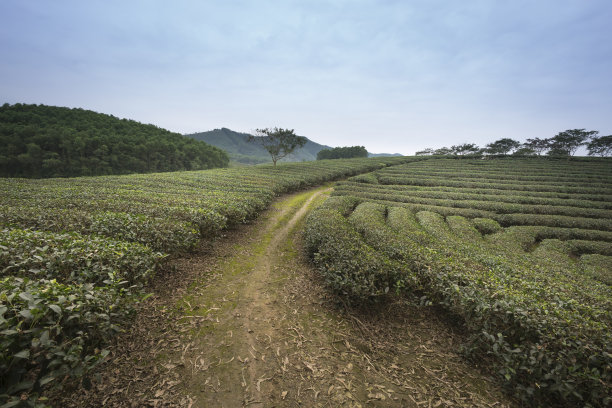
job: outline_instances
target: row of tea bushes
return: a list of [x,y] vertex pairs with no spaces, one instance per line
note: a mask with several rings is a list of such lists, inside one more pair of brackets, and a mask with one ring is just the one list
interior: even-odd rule
[[601,188],[608,185],[590,186],[585,186],[577,183],[573,186],[560,183],[553,185],[531,184],[527,184],[523,182],[507,183],[501,183],[497,181],[481,181],[477,178],[461,180],[449,180],[443,177],[437,178],[422,178],[411,176],[389,176],[382,174],[377,178],[381,184],[400,185],[429,186],[434,186],[455,187],[465,189],[479,189],[477,188],[489,189],[523,191],[551,192],[559,194],[597,194],[612,195],[612,190]]
[[503,201],[501,197],[496,200],[485,200],[475,197],[475,199],[469,199],[453,197],[437,198],[423,197],[417,194],[406,193],[402,194],[395,191],[383,192],[385,191],[367,192],[341,188],[336,191],[341,194],[345,191],[350,191],[351,195],[374,199],[435,206],[463,208],[471,208],[501,214],[523,213],[528,214],[561,215],[567,215],[576,217],[591,218],[612,218],[612,210],[608,209],[592,208],[564,205],[565,203],[560,200],[555,204],[531,204],[515,203]]
[[393,195],[423,199],[468,200],[488,201],[504,203],[549,206],[573,207],[578,209],[589,208],[612,210],[612,196],[578,196],[574,198],[570,198],[566,195],[562,198],[554,196],[535,195],[532,191],[527,193],[518,191],[511,192],[506,190],[497,191],[493,190],[438,189],[427,189],[407,188],[407,186],[394,186],[369,183],[365,185],[357,181],[367,176],[375,177],[373,172],[365,175],[352,177],[350,181],[339,182],[335,187],[336,192],[350,191],[356,188],[360,192],[364,193]]
[[[424,186],[404,184],[376,184],[357,181],[364,177],[368,176],[368,181],[372,178],[378,181],[377,172],[374,172],[349,178],[348,180],[339,182],[337,187],[348,189],[358,187],[367,191],[374,189],[376,191],[385,191],[408,192],[417,194],[430,192],[435,193],[439,192],[453,194],[475,194],[485,196],[508,196],[519,197],[558,198],[568,200],[591,201],[596,205],[600,205],[604,204],[612,199],[612,194],[592,193],[567,193],[555,191],[530,191],[506,189],[497,189],[494,185],[490,185],[485,188],[470,188],[442,186],[443,185]],[[589,205],[589,203],[581,203],[578,207],[582,207],[584,204]]]
[[0,231],[0,277],[9,276],[16,276],[33,279],[54,279],[66,283],[91,283],[97,286],[124,281],[129,285],[142,285],[153,274],[163,255],[139,244],[96,236],[84,236],[75,232],[63,233],[15,229],[5,229]]

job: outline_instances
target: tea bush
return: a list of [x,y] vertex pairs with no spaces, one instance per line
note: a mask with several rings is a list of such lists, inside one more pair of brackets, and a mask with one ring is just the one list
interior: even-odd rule
[[0,279],[0,386],[0,401],[7,403],[19,401],[25,395],[33,405],[45,386],[52,385],[67,375],[81,377],[108,354],[102,348],[114,334],[120,330],[119,324],[129,311],[129,304],[118,289],[112,286],[95,287],[91,284],[64,285],[53,280],[42,279],[38,280],[8,276]]

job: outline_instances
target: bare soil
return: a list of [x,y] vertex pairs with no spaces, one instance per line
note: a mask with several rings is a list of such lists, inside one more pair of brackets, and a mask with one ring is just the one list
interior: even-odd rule
[[55,406],[82,407],[437,407],[443,406],[496,407],[517,406],[477,367],[464,361],[457,352],[462,336],[460,328],[432,308],[419,306],[409,300],[398,300],[368,311],[346,310],[327,290],[301,250],[301,232],[305,216],[328,194],[329,188],[323,187],[282,197],[253,223],[229,232],[211,247],[203,245],[195,254],[172,261],[167,273],[157,279],[150,298],[142,304],[133,324],[112,347],[110,357],[92,379],[88,390],[76,387],[54,398]]

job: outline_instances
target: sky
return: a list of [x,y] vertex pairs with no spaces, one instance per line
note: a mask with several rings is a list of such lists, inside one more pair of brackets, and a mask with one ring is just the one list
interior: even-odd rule
[[409,154],[428,147],[436,148],[469,142],[482,146],[506,136],[520,141],[535,137],[551,137],[564,130],[578,128],[600,131],[600,135],[612,134],[612,3],[608,0],[350,0],[326,1],[318,0],[118,1],[0,0],[0,103],[30,103],[83,108],[156,125],[180,133],[193,133],[224,127],[243,132],[274,126],[288,128],[319,143],[334,146],[364,145],[369,151]]

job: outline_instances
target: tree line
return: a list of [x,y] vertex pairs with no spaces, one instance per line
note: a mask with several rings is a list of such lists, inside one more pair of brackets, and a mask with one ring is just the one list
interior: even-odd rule
[[205,169],[228,166],[229,158],[223,150],[207,144],[158,127],[78,108],[69,108],[30,104],[3,104],[0,110],[0,177],[28,177],[33,178],[87,176]]
[[416,155],[449,155],[464,156],[493,155],[540,156],[544,154],[555,157],[573,156],[581,146],[586,146],[589,156],[599,156],[604,157],[612,155],[612,135],[598,137],[599,131],[587,131],[583,129],[568,129],[550,138],[537,138],[527,139],[524,143],[508,138],[502,138],[481,148],[472,143],[467,143],[436,149],[429,148],[416,152]]
[[326,149],[320,150],[317,154],[317,160],[331,159],[352,158],[363,158],[368,157],[368,152],[364,146],[352,146],[350,147],[338,147],[330,149]]

